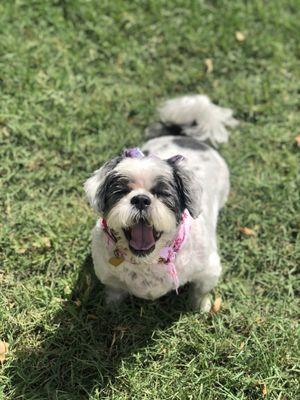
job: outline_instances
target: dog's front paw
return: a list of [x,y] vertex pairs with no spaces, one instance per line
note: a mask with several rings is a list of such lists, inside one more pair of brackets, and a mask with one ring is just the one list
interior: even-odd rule
[[211,309],[211,302],[210,298],[208,294],[202,295],[197,295],[194,293],[193,292],[192,301],[192,306],[194,310],[199,310],[203,312],[208,313]]
[[211,302],[210,298],[208,294],[207,294],[203,296],[199,299],[199,307],[202,312],[210,312],[211,308]]
[[190,301],[192,308],[196,311],[200,310],[200,311],[208,313],[211,309],[211,302],[210,297],[208,293],[203,293],[201,289],[201,285],[198,285],[194,283],[191,287],[190,296]]

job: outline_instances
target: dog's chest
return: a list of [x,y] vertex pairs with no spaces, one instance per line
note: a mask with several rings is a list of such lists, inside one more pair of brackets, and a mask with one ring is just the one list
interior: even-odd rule
[[133,264],[125,260],[116,266],[112,265],[109,261],[112,256],[104,244],[104,240],[103,231],[96,226],[93,233],[92,250],[96,275],[106,285],[124,290],[138,297],[146,299],[156,299],[164,295],[170,291],[176,289],[176,283],[181,286],[188,282],[193,280],[194,276],[202,270],[202,261],[205,255],[205,248],[204,243],[200,240],[195,241],[193,238],[203,238],[203,232],[201,228],[201,224],[193,224],[191,233],[183,248],[178,252],[174,263],[176,268],[176,279],[169,266],[163,263],[146,264]]
[[123,287],[135,296],[147,299],[155,299],[165,294],[171,290],[176,288],[176,285],[166,265],[161,264],[142,266],[130,264],[125,261],[123,264],[118,266],[115,270],[110,272],[118,282],[125,286]]

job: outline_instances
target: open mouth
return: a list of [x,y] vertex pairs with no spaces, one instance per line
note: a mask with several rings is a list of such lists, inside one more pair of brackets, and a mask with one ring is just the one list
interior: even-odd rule
[[150,254],[155,248],[156,241],[161,237],[162,232],[157,232],[153,226],[148,224],[145,220],[140,220],[138,223],[126,229],[123,229],[125,236],[129,243],[129,247],[133,254],[141,257]]

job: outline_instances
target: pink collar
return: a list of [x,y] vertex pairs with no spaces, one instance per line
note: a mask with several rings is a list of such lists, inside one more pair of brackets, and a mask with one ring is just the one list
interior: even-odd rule
[[[175,237],[171,243],[167,246],[162,249],[159,256],[158,264],[164,264],[168,270],[170,276],[173,281],[176,292],[178,294],[179,281],[176,269],[175,262],[176,255],[180,250],[186,241],[191,228],[191,222],[192,218],[186,208],[181,215],[181,221],[179,226]],[[106,244],[109,249],[113,251],[114,256],[118,258],[122,261],[122,259],[132,263],[132,261],[127,257],[126,250],[121,249],[117,247],[117,239],[113,231],[109,228],[105,219],[100,219],[100,225],[102,229],[106,235]]]

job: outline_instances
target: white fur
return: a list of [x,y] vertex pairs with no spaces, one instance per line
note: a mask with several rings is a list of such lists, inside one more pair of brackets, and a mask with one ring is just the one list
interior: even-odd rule
[[[169,100],[162,104],[158,110],[159,112],[161,121],[167,124],[170,123],[184,126],[184,133],[191,136],[195,136],[203,140],[209,139],[214,144],[227,142],[229,134],[225,126],[233,127],[237,125],[238,121],[232,117],[233,113],[231,109],[220,107],[212,103],[206,95],[195,95],[191,96],[185,96]],[[195,126],[190,126],[194,120],[198,124]]]
[[[202,188],[201,206],[202,211],[198,218],[192,221],[191,231],[186,242],[177,255],[175,263],[180,286],[190,282],[194,284],[195,292],[195,304],[207,312],[210,307],[210,302],[207,293],[217,284],[221,271],[221,266],[217,248],[216,230],[218,211],[226,201],[229,190],[229,173],[225,162],[214,149],[204,144],[199,148],[189,148],[176,143],[177,136],[162,136],[148,141],[143,148],[160,158],[165,159],[176,154],[182,154],[186,159],[187,166],[194,174],[195,184]],[[92,253],[96,275],[110,290],[108,301],[123,298],[124,293],[129,293],[145,299],[156,299],[174,289],[174,283],[165,265],[158,262],[159,251],[173,236],[175,232],[174,217],[168,208],[157,199],[152,198],[151,211],[153,222],[157,230],[167,230],[158,242],[155,250],[150,256],[138,259],[133,257],[116,267],[112,266],[109,261],[113,254],[105,244],[105,235],[98,221],[92,233]],[[232,117],[232,111],[213,105],[207,96],[187,96],[182,98],[168,101],[160,109],[162,121],[184,125],[196,119],[200,125],[190,133],[200,136],[201,140],[205,138],[220,142],[227,140],[228,134],[224,125],[232,125],[236,122]],[[168,174],[164,166],[157,161],[149,159],[128,159],[118,165],[116,169],[127,174],[132,174],[141,187],[136,188],[119,202],[110,212],[107,219],[110,226],[117,228],[121,226],[130,224],[130,198],[137,193],[149,192],[153,177],[161,173]],[[102,175],[99,171],[86,182],[85,189],[92,205],[96,203],[94,197]],[[125,239],[121,234],[119,245],[128,246]]]
[[132,192],[120,200],[118,204],[110,211],[107,217],[107,222],[109,227],[115,230],[119,230],[121,226],[122,227],[126,228],[131,226],[133,222],[135,215],[132,211],[132,209],[130,206],[130,202],[131,198],[139,194],[147,193],[147,194],[151,199],[151,218],[149,222],[154,226],[157,231],[163,231],[169,233],[175,230],[176,224],[174,218],[174,216],[170,210],[150,193],[145,191],[144,189],[138,189],[132,191]]
[[96,200],[96,193],[101,181],[100,169],[93,172],[95,173],[85,182],[84,187],[87,197],[92,207],[97,211],[95,202]]

